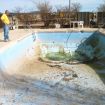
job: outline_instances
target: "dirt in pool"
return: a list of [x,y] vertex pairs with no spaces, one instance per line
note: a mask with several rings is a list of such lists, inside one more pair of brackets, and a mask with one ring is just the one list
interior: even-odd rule
[[[86,66],[83,64],[73,65],[69,65],[64,63],[50,62],[43,62],[39,60],[26,60],[22,66],[16,71],[12,74],[10,75],[4,74],[2,73],[0,85],[0,104],[3,105],[105,105],[105,94],[104,85],[100,79],[94,71],[90,67]],[[99,86],[100,84],[101,86],[101,87]]]

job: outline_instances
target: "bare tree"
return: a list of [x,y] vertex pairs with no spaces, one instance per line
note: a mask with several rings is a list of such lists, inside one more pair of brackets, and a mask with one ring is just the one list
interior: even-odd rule
[[65,17],[66,16],[65,18],[70,16],[69,15],[72,17],[75,17],[76,13],[80,11],[81,7],[81,4],[77,2],[76,3],[72,3],[71,8],[68,7],[70,6],[66,6],[57,8],[57,12],[58,12],[66,13]]
[[81,8],[81,4],[77,2],[76,3],[72,3],[71,8],[69,10],[69,6],[65,6],[63,7],[64,6],[59,6],[57,9],[57,11],[68,12],[79,12]]
[[20,24],[27,27],[27,29],[34,18],[33,14],[29,13],[26,11],[24,11],[24,9],[20,7],[16,7],[13,9],[13,13],[15,13],[15,17],[17,18],[19,24]]
[[73,12],[79,12],[81,8],[81,4],[77,2],[76,3],[72,3],[71,10]]
[[52,5],[51,7],[50,2],[46,1],[43,2],[41,1],[37,3],[34,1],[33,2],[34,4],[37,8],[41,15],[41,17],[45,25],[45,27],[48,27],[50,23],[51,18],[49,17],[51,17],[52,9]]
[[24,10],[20,7],[16,7],[11,11],[14,13],[20,13]]
[[81,4],[77,2],[76,3],[72,3],[70,7],[70,9],[68,5],[63,7],[64,6],[60,6],[57,8],[57,12],[59,12],[60,22],[60,24],[70,24],[70,20],[76,20],[77,18],[76,19],[77,12],[79,12],[81,8]]
[[38,5],[36,5],[39,11],[43,13],[48,13],[52,12],[52,7],[48,1],[44,1],[46,2],[40,2],[36,4]]
[[100,4],[98,8],[98,11],[101,12],[105,12],[105,0],[103,0],[103,4]]
[[14,12],[16,17],[19,21],[20,19],[21,21],[22,17],[20,14],[21,14],[23,10],[21,7],[16,7],[12,10],[13,14]]

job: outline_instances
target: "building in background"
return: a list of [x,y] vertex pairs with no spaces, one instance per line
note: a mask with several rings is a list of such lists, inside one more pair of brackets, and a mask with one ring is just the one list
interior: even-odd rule
[[[36,11],[37,12],[23,13],[11,13],[10,16],[11,25],[13,29],[22,28],[54,28],[55,26],[55,24],[61,24],[59,25],[63,28],[70,28],[70,27],[71,25],[71,28],[73,27],[72,24],[70,25],[70,21],[83,21],[84,23],[84,27],[90,27],[92,28],[103,27],[104,29],[105,25],[105,12],[96,12],[98,13],[90,12],[74,12],[70,13],[70,17],[69,18],[69,13],[67,12],[57,12],[49,13],[45,14],[45,17],[42,18],[42,15],[40,12]],[[0,20],[0,27],[2,27],[2,23]],[[0,17],[2,14],[3,13],[0,13]],[[44,16],[44,13],[43,15]]]

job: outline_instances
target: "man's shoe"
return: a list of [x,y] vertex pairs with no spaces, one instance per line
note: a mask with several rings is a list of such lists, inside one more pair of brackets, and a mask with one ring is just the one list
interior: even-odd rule
[[4,40],[4,42],[9,42],[10,40],[11,39],[8,39]]
[[9,38],[8,41],[11,41]]
[[4,42],[7,42],[7,40],[4,40]]

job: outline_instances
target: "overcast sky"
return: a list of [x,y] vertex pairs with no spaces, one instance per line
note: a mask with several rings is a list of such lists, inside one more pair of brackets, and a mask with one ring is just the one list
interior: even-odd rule
[[[37,10],[35,6],[34,7],[32,2],[31,1],[33,0],[0,0],[0,12],[3,12],[7,9],[11,11],[12,10],[16,7],[21,7],[25,9],[23,10],[30,10],[28,9],[33,10],[33,7],[36,11]],[[82,6],[81,11],[96,11],[97,7],[104,2],[102,1],[104,0],[71,0],[72,3],[77,2],[79,2]],[[68,5],[69,1],[70,0],[47,0],[48,1],[52,4],[50,5],[53,5],[54,8],[60,6]],[[46,0],[34,0],[35,2],[46,1]]]

